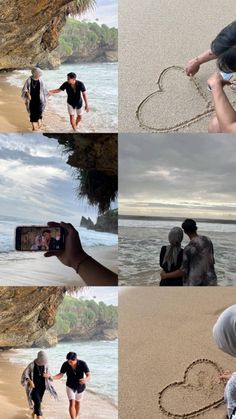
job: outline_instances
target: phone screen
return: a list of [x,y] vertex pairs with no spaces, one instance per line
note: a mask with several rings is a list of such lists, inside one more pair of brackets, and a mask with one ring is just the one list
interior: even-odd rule
[[51,251],[62,250],[65,248],[65,230],[60,227],[36,226],[20,226],[16,228],[16,235],[15,246],[16,250],[23,251],[46,251],[53,250]]

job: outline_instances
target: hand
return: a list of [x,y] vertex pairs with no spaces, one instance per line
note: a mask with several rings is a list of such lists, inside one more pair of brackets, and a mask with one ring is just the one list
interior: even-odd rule
[[200,64],[197,58],[193,58],[195,59],[190,60],[187,64],[185,68],[185,73],[186,71],[187,76],[193,76],[198,72],[200,68]]
[[79,263],[86,255],[82,247],[80,239],[79,234],[75,228],[71,224],[62,222],[61,223],[53,222],[48,222],[48,227],[62,227],[66,230],[65,246],[65,250],[53,251],[49,251],[44,254],[45,258],[46,257],[56,256],[63,264],[76,270]]
[[81,385],[84,384],[88,383],[86,382],[88,381],[84,378],[82,379],[80,379],[79,382]]
[[223,88],[223,86],[227,85],[231,85],[231,82],[223,79],[220,74],[216,72],[212,75],[210,77],[207,82],[209,86],[212,90],[216,88]]
[[232,375],[230,371],[228,370],[225,371],[218,377],[222,380],[229,380],[229,379],[231,376]]
[[166,279],[166,272],[162,270],[160,274],[161,279]]
[[47,379],[51,378],[51,374],[47,373],[43,373],[43,377]]
[[29,378],[28,383],[32,390],[33,389],[35,388],[35,386],[32,380],[30,380]]
[[87,105],[85,105],[85,110],[88,114],[89,110],[89,106]]
[[29,101],[31,101],[31,96],[29,92],[26,92],[26,95]]

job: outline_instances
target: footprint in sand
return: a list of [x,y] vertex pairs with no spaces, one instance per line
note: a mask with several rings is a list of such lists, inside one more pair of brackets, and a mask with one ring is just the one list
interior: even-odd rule
[[219,381],[219,375],[222,371],[215,362],[207,359],[200,359],[190,364],[185,370],[183,380],[181,381],[174,382],[165,387],[159,394],[159,407],[161,411],[169,417],[178,418],[186,418],[196,416],[220,405],[224,402],[223,393],[224,395],[224,383]]
[[[197,82],[195,77],[191,78],[187,77],[183,68],[178,66],[172,66],[163,70],[158,79],[157,84],[157,90],[147,96],[139,105],[136,114],[140,126],[145,129],[154,132],[164,133],[179,130],[203,119],[214,113],[214,107],[211,99]],[[234,106],[236,102],[232,102]]]

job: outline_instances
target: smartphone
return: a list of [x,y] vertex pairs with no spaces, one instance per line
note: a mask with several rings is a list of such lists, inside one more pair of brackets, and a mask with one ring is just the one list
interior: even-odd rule
[[15,249],[18,251],[36,251],[34,252],[42,251],[46,251],[50,250],[55,251],[63,250],[65,247],[65,230],[61,227],[35,226],[19,226],[16,228],[15,239]]
[[[230,81],[233,76],[233,73],[226,73],[221,71],[220,74],[223,80],[228,81]],[[210,86],[208,84],[208,90],[210,91],[212,90]]]

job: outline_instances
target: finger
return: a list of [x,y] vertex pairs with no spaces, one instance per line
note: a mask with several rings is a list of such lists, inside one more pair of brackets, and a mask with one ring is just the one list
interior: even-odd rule
[[58,256],[56,257],[58,257],[62,255],[62,252],[60,251],[49,251],[45,253],[44,252],[44,257]]
[[73,227],[73,226],[72,224],[63,222],[62,220],[60,224],[60,225],[69,232],[72,232],[77,230]]
[[52,221],[50,221],[46,224],[50,227],[60,227],[60,223]]

